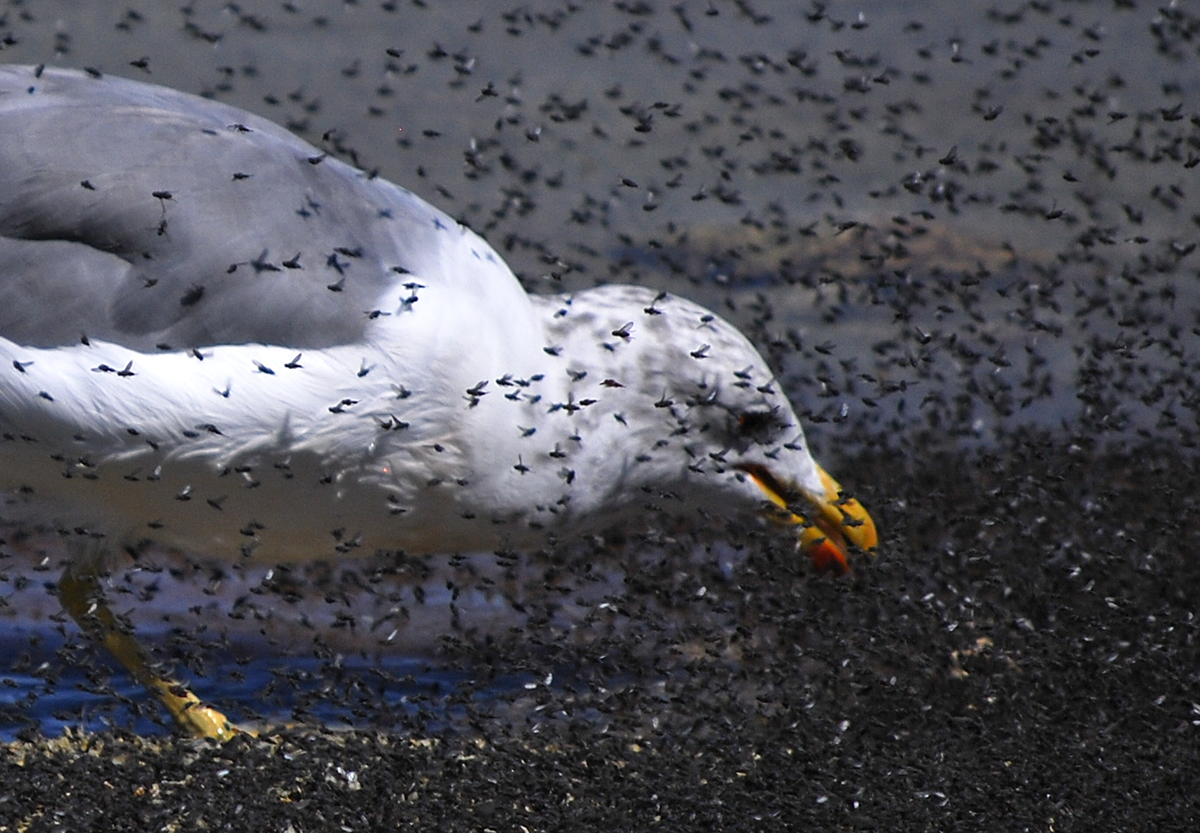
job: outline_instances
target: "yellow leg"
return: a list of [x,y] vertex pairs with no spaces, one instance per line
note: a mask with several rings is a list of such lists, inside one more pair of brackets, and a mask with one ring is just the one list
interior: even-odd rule
[[86,557],[73,560],[65,569],[58,586],[58,596],[64,608],[86,633],[99,641],[149,692],[157,697],[184,730],[193,736],[214,738],[224,742],[239,733],[221,712],[204,704],[182,684],[161,676],[153,670],[149,657],[132,636],[124,630],[105,602],[98,576],[100,569],[98,559]]

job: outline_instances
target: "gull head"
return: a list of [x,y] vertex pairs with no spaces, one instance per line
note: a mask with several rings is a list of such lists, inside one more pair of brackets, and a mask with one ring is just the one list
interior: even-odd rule
[[[628,516],[672,515],[703,529],[733,517],[762,515],[795,529],[800,547],[820,570],[846,571],[851,545],[870,552],[878,540],[870,514],[812,458],[799,419],[770,368],[746,337],[715,313],[686,300],[638,286],[607,286],[569,295],[533,299],[543,321],[547,341],[538,380],[552,395],[533,393],[526,422],[536,433],[509,430],[501,453],[510,456],[524,444],[518,467],[497,462],[481,468],[495,473],[500,481],[491,486],[493,500],[505,495],[541,506],[563,526],[593,527],[624,524]],[[481,413],[480,429],[494,439],[506,402],[495,398],[493,410]]]

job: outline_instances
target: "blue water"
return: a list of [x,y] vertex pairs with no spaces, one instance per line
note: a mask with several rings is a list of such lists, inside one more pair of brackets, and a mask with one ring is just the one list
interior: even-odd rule
[[[489,676],[483,683],[470,671],[443,667],[426,659],[400,656],[365,657],[272,655],[261,646],[238,645],[221,660],[206,658],[202,675],[178,666],[178,674],[203,700],[223,710],[237,724],[260,726],[307,724],[391,730],[405,727],[425,733],[438,733],[461,723],[469,705],[479,706],[537,687],[543,681],[530,672]],[[0,741],[13,741],[25,729],[53,737],[70,728],[93,732],[123,728],[144,735],[163,735],[174,731],[168,715],[104,650],[76,633],[65,639],[55,631],[6,632],[0,652]]]

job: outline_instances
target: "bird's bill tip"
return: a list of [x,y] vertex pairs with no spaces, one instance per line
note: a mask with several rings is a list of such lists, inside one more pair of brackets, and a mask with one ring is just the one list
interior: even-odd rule
[[818,469],[824,489],[824,495],[805,494],[815,509],[811,522],[802,516],[797,516],[804,527],[800,535],[799,547],[807,554],[819,571],[849,572],[849,543],[872,556],[878,543],[878,535],[873,519],[858,500],[846,494],[836,480],[818,465]]
[[[820,495],[807,490],[787,488],[763,466],[753,465],[743,468],[764,491],[772,504],[783,510],[785,521],[799,527],[797,547],[809,557],[817,571],[846,573],[850,570],[849,556],[851,544],[871,555],[879,542],[874,521],[858,500],[847,495],[834,478],[818,465],[823,491]],[[813,512],[808,511],[788,498],[797,491],[811,504]]]

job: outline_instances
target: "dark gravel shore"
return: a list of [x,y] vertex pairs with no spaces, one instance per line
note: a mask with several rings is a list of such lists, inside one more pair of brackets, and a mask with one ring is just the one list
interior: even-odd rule
[[[706,636],[700,656],[646,623],[656,660],[613,639],[575,654],[594,684],[569,690],[549,686],[476,706],[468,718],[435,736],[298,726],[225,745],[119,732],[21,740],[0,749],[0,830],[370,830],[412,825],[423,829],[904,830],[1192,830],[1200,818],[1194,784],[1200,769],[1196,699],[1198,656],[1195,588],[1200,585],[1199,474],[1173,450],[1154,446],[1085,455],[1068,447],[1029,440],[988,455],[915,460],[868,454],[859,462],[886,539],[880,560],[846,581],[807,577],[768,546],[753,553],[731,582],[711,588],[705,602],[754,625],[723,633],[691,620],[686,632]],[[642,668],[644,676],[603,687],[605,667]],[[480,645],[466,652],[486,662]]]

